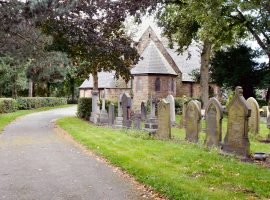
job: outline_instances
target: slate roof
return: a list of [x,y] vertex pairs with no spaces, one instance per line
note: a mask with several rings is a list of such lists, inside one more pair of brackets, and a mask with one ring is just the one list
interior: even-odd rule
[[160,51],[153,41],[151,41],[147,47],[144,50],[141,55],[142,58],[137,64],[131,71],[131,74],[135,75],[142,74],[162,74],[177,75],[177,74]]
[[[111,72],[99,72],[98,75],[98,82],[99,88],[116,88],[115,76],[115,72],[113,71]],[[90,74],[88,78],[89,79],[86,79],[80,87],[81,89],[85,89],[92,88],[93,86],[93,78],[91,74]]]

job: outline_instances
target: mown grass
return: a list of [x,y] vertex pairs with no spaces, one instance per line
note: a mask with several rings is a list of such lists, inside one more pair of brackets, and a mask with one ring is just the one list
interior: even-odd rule
[[64,105],[60,106],[50,107],[45,107],[37,109],[31,110],[21,110],[11,113],[4,114],[0,114],[0,135],[2,131],[3,131],[4,127],[13,121],[22,116],[36,112],[46,111],[49,110],[53,109],[69,107],[71,105]]
[[[218,149],[209,150],[200,144],[190,144],[177,138],[171,141],[159,141],[149,137],[141,132],[121,130],[95,126],[87,122],[74,117],[68,117],[57,121],[57,124],[65,130],[79,142],[99,155],[106,158],[113,164],[120,167],[135,177],[138,181],[151,186],[157,191],[171,199],[255,199],[270,199],[270,170],[254,164],[241,162],[232,156],[221,156]],[[178,133],[183,130],[178,129],[176,135],[183,135]]]

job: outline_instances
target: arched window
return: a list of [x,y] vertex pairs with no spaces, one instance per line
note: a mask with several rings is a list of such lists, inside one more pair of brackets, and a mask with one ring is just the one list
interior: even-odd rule
[[174,90],[174,80],[173,79],[169,79],[168,82],[168,91],[173,92]]
[[161,83],[160,78],[156,78],[155,83],[155,91],[160,91],[161,87]]

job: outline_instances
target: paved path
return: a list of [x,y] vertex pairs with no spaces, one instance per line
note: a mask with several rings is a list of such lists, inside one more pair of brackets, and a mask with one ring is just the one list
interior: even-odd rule
[[75,114],[75,107],[59,109],[39,113],[35,113],[21,118],[7,126],[4,132],[0,136],[0,200],[7,200],[77,200],[85,199],[94,200],[105,200],[142,199],[142,191],[138,191],[129,181],[122,177],[111,168],[105,164],[98,161],[95,158],[88,155],[68,141],[54,132],[54,127],[53,122],[56,118],[60,118],[66,116],[71,116]]

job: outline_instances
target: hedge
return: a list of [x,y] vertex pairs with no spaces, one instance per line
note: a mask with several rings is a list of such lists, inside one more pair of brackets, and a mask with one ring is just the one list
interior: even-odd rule
[[9,98],[0,98],[0,114],[5,113],[15,112],[17,109],[17,103],[15,99]]
[[43,107],[51,107],[63,105],[67,104],[67,100],[66,98],[48,97],[22,97],[17,99],[18,107],[18,109],[22,110],[26,110],[35,109]]
[[[81,118],[89,120],[90,115],[91,117],[92,105],[92,98],[87,97],[83,97],[78,99],[77,115],[80,119]],[[118,108],[118,103],[116,102],[106,100],[105,103],[105,107],[108,113],[110,103],[113,103],[115,107],[115,114]],[[102,100],[100,100],[100,108],[101,106]]]
[[92,105],[92,98],[84,97],[83,98],[79,98],[78,100],[77,115],[79,118],[88,119],[89,119],[90,115],[91,115]]

